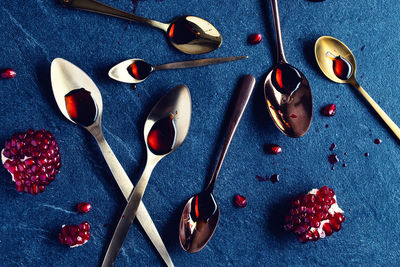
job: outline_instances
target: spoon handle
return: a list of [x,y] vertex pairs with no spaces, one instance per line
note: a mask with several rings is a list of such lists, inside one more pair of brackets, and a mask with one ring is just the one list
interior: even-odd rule
[[132,193],[115,230],[111,241],[109,245],[104,259],[101,267],[106,267],[113,266],[116,259],[129,231],[131,225],[137,214],[139,205],[143,196],[145,190],[151,174],[154,167],[157,161],[148,161],[140,179]]
[[391,119],[385,112],[370,96],[356,80],[353,80],[351,83],[360,93],[366,100],[377,113],[386,124],[393,132],[397,137],[400,142],[400,128]]
[[278,5],[278,0],[271,0],[272,11],[274,20],[275,31],[276,33],[277,53],[277,62],[287,62],[284,52],[282,37],[280,21]]
[[243,114],[252,93],[255,83],[255,77],[251,75],[247,75],[242,78],[238,96],[227,128],[227,134],[226,134],[222,149],[219,156],[218,160],[210,181],[205,190],[206,191],[213,191],[215,183],[219,173],[227,151],[231,142],[240,120]]
[[93,0],[60,0],[62,4],[66,7],[71,7],[77,9],[88,11],[116,17],[132,21],[146,24],[160,29],[166,31],[168,30],[169,24],[162,23],[154,20],[149,19],[127,12],[117,9],[97,1]]
[[[129,200],[129,197],[134,187],[131,181],[105,139],[102,132],[100,126],[95,128],[90,128],[88,129],[92,134],[95,138],[98,144],[106,162],[110,169],[116,181],[126,200]],[[142,201],[140,203],[137,210],[137,216],[138,220],[142,226],[147,235],[163,259],[167,266],[174,266],[167,250],[158,232],[156,227]]]
[[240,56],[238,57],[224,57],[212,58],[202,59],[187,61],[177,62],[171,63],[155,66],[155,70],[178,69],[205,66],[213,64],[217,64],[227,62],[239,60],[248,58],[248,56]]

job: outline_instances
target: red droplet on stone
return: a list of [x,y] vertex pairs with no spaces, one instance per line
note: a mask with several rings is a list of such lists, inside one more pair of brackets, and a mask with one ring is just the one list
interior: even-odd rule
[[275,183],[279,181],[279,175],[277,174],[273,174],[272,176],[271,174],[270,181],[273,183]]
[[339,161],[339,159],[337,155],[336,154],[332,154],[328,156],[328,160],[330,164],[337,164]]
[[370,156],[369,155],[369,153],[367,152],[363,155],[366,157]]
[[326,116],[334,116],[336,112],[336,105],[334,104],[328,104],[330,105],[326,105],[323,110],[323,114]]
[[330,146],[329,150],[332,151],[336,148],[336,144],[334,143],[333,142]]
[[276,155],[282,153],[282,147],[276,144],[265,144],[264,147],[265,152],[267,152],[267,153]]
[[243,196],[239,194],[237,194],[234,198],[234,202],[237,207],[242,208],[246,207],[247,205],[247,201],[246,197]]
[[78,204],[77,207],[77,211],[80,213],[88,213],[91,209],[92,207],[90,203],[82,202]]
[[11,79],[15,77],[16,76],[16,72],[13,70],[9,68],[5,70],[1,73],[1,77],[5,79]]
[[258,33],[253,33],[255,34],[251,34],[248,38],[248,43],[255,45],[255,44],[259,44],[262,40],[262,35]]
[[382,143],[382,140],[378,138],[377,137],[374,141],[375,144],[379,144]]

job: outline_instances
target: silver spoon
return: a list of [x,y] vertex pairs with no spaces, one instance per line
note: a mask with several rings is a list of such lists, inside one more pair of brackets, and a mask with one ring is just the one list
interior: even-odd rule
[[121,248],[131,225],[136,215],[151,174],[155,166],[162,158],[176,150],[183,142],[188,132],[191,118],[191,99],[189,89],[184,85],[178,85],[161,98],[149,113],[144,126],[144,134],[147,151],[147,162],[141,177],[132,193],[120,219],[106,253],[102,266],[112,266]]
[[109,6],[94,0],[60,0],[65,6],[74,8],[103,14],[120,18],[145,24],[163,30],[167,35],[169,42],[176,48],[182,52],[189,54],[201,54],[213,51],[219,47],[222,43],[222,39],[221,35],[213,25],[204,19],[194,16],[182,16],[175,19],[169,23],[164,23],[138,16]]
[[277,0],[271,0],[276,35],[277,49],[277,62],[274,67],[267,76],[264,85],[264,93],[269,113],[275,124],[281,132],[290,137],[301,137],[307,132],[310,126],[313,114],[313,104],[311,90],[308,81],[302,72],[288,63],[284,53]]
[[215,183],[221,168],[225,156],[237,127],[249,100],[255,84],[255,79],[251,74],[244,77],[240,86],[240,90],[228,125],[227,132],[216,166],[208,185],[201,193],[195,195],[189,199],[183,210],[179,227],[179,238],[181,246],[184,250],[192,253],[200,251],[208,242],[214,233],[218,223],[220,214],[220,209],[215,199],[213,194]]
[[[102,98],[99,90],[89,76],[76,66],[64,59],[60,58],[55,58],[51,65],[51,80],[54,97],[60,110],[67,119],[74,123],[79,124],[87,130],[94,136],[107,163],[117,183],[125,198],[128,199],[134,187],[128,176],[112,151],[110,147],[104,138],[101,126],[102,111],[103,109]],[[140,203],[137,215],[139,221],[146,233],[168,267],[173,265],[172,261],[162,240],[150,216],[143,203]],[[95,106],[95,111],[88,109],[89,113],[92,117],[84,115],[83,119],[76,116],[78,114],[72,114],[70,105],[68,105],[71,110],[67,111],[66,95],[74,96],[73,92],[78,92],[75,96],[80,94],[82,96],[82,101],[88,102],[89,106]],[[82,113],[80,109],[75,109],[78,113]],[[79,89],[83,87],[82,91],[75,91]],[[70,111],[73,118],[71,118]],[[81,125],[83,123],[88,125]]]
[[193,60],[189,61],[177,62],[154,66],[141,59],[137,58],[131,59],[126,60],[118,64],[111,68],[108,74],[112,79],[122,82],[127,83],[133,83],[135,84],[143,82],[153,72],[161,70],[176,69],[188,68],[204,66],[213,64],[217,64],[227,62],[244,59],[248,58],[248,56],[241,56],[239,57],[226,57],[212,58]]

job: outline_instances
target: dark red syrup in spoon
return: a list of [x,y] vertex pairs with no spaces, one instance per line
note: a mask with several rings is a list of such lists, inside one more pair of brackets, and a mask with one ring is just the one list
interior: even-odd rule
[[147,139],[148,147],[154,154],[159,155],[163,155],[168,153],[172,150],[175,143],[176,137],[176,129],[175,125],[174,116],[172,115],[157,121],[152,127],[148,135]]
[[79,89],[76,89],[69,92],[65,97],[66,108],[70,118],[75,122],[81,125],[85,126],[89,126],[94,123],[97,117],[98,113],[97,106],[94,100],[91,95],[91,93],[83,88]]
[[185,44],[190,42],[196,39],[200,34],[191,24],[191,23],[184,18],[181,18],[176,21],[172,24],[170,26],[168,30],[168,35],[170,39],[177,44]]
[[333,61],[333,69],[334,73],[339,79],[344,80],[348,80],[350,77],[352,73],[353,68],[351,63],[344,58],[340,56],[333,57],[335,56],[331,53],[329,52],[328,51],[326,55]]
[[142,60],[135,60],[132,64],[128,66],[127,70],[130,75],[134,78],[138,80],[142,80],[148,77],[148,76],[154,69],[155,68],[151,65]]
[[281,63],[276,67],[272,73],[272,82],[274,86],[277,90],[283,94],[291,95],[292,93],[298,89],[302,81],[302,77],[297,69],[289,64],[285,63]]
[[214,198],[213,194],[212,194],[208,192],[202,192],[197,195],[196,195],[192,201],[191,206],[191,210],[190,215],[192,220],[196,222],[202,220],[207,222],[211,217],[217,210],[217,204]]

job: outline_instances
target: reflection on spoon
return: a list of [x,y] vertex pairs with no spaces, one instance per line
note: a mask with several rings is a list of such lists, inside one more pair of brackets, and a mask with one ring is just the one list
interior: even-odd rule
[[194,16],[182,16],[175,19],[169,23],[164,23],[149,19],[111,7],[95,0],[60,0],[64,6],[112,16],[128,20],[146,24],[153,27],[163,30],[167,35],[168,39],[173,46],[182,52],[189,54],[201,54],[210,52],[218,48],[222,42],[222,37],[216,28],[209,22],[201,18]]
[[202,59],[187,61],[177,62],[154,66],[141,59],[138,58],[126,60],[118,64],[111,68],[108,74],[111,78],[121,82],[128,83],[138,83],[142,82],[152,73],[159,70],[176,69],[188,68],[197,67],[239,60],[249,58],[246,56],[242,56],[238,57],[226,57],[212,58]]

